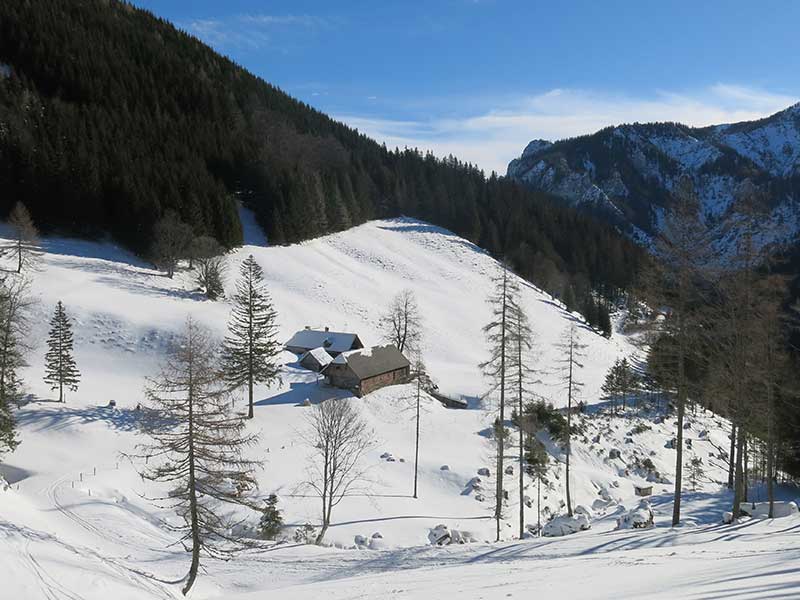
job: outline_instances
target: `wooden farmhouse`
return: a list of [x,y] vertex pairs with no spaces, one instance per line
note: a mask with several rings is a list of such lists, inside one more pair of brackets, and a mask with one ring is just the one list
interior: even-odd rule
[[324,349],[330,356],[335,357],[344,352],[363,348],[364,346],[357,334],[331,331],[326,327],[322,330],[317,330],[308,327],[295,333],[285,345],[286,350],[302,356],[309,352],[318,348]]
[[349,390],[355,395],[360,397],[382,387],[407,381],[410,375],[410,361],[393,345],[371,347],[370,349],[356,350],[339,354],[323,371],[327,382],[336,387]]

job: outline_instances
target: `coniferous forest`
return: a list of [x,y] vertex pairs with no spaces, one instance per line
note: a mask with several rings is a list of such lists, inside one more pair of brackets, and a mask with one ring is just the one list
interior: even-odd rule
[[498,256],[506,257],[517,272],[587,314],[593,324],[602,325],[605,300],[630,287],[645,253],[611,228],[537,193],[451,157],[440,158],[411,149],[388,149],[259,79],[167,22],[124,2],[27,0],[0,5],[0,189],[0,213],[6,216],[16,202],[25,203],[41,230],[93,237],[107,234],[142,255],[151,255],[156,222],[174,212],[198,236],[212,236],[227,248],[242,242],[237,198],[253,210],[272,244],[287,244],[342,230],[374,218],[407,215],[448,228]]

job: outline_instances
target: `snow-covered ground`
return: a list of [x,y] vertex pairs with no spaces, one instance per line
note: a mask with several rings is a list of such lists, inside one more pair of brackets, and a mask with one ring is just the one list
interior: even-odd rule
[[[423,403],[419,499],[411,498],[414,443],[410,386],[389,387],[355,401],[377,440],[365,459],[370,483],[335,509],[328,549],[290,544],[244,554],[230,563],[208,561],[191,596],[256,600],[279,592],[282,598],[442,597],[495,598],[547,593],[572,598],[715,598],[736,592],[738,598],[797,597],[800,587],[794,566],[800,554],[792,540],[800,530],[798,516],[724,526],[719,523],[731,500],[720,484],[726,473],[719,453],[727,447],[727,423],[708,412],[689,417],[687,456],[703,458],[705,474],[696,491],[686,493],[683,528],[669,529],[675,451],[667,446],[674,435],[674,418],[656,422],[657,413],[630,409],[624,417],[609,417],[599,399],[604,373],[617,357],[635,355],[635,348],[620,334],[607,341],[578,322],[581,341],[587,344],[582,399],[590,405],[573,448],[573,501],[593,512],[592,529],[566,538],[513,540],[518,509],[516,475],[506,478],[510,498],[503,542],[494,545],[490,493],[483,502],[468,484],[484,466],[493,472],[480,483],[488,491],[494,485],[490,407],[477,401],[487,386],[476,365],[487,357],[481,329],[490,317],[486,300],[497,263],[469,242],[422,222],[398,219],[372,222],[343,233],[289,247],[266,248],[248,221],[249,244],[231,255],[229,291],[242,258],[252,253],[262,266],[278,312],[282,340],[307,324],[357,332],[366,345],[380,342],[379,317],[394,294],[406,287],[415,291],[426,323],[426,364],[443,391],[472,398],[469,410],[451,410],[426,397]],[[141,496],[155,491],[138,476],[134,464],[120,456],[141,441],[138,411],[145,376],[153,375],[188,314],[223,336],[230,306],[204,300],[186,273],[170,280],[112,244],[48,238],[42,266],[35,276],[34,346],[24,378],[34,399],[17,411],[22,444],[0,467],[12,488],[0,494],[0,597],[27,599],[139,599],[180,597],[178,581],[188,569],[188,557],[162,523],[177,518],[168,510],[157,508]],[[345,394],[318,384],[315,374],[299,369],[287,352],[282,386],[258,389],[253,430],[262,436],[254,455],[265,462],[258,476],[262,494],[277,493],[289,527],[318,522],[319,505],[303,486],[308,450],[300,440],[309,408],[303,404]],[[76,358],[83,374],[81,389],[59,405],[41,379],[47,322],[57,299],[75,320]],[[565,403],[555,370],[556,342],[575,317],[533,286],[523,284],[523,300],[536,330],[543,383],[536,391],[559,405]],[[635,485],[653,485],[655,529],[614,531],[617,516],[637,505]],[[551,484],[541,490],[544,514],[563,512],[563,455],[545,432],[540,435],[554,462]],[[462,546],[429,547],[426,534],[438,524],[472,533],[479,542]],[[354,535],[370,536],[381,533],[380,550],[352,550]],[[527,479],[528,521],[536,523],[536,490]],[[792,500],[793,490],[785,489],[780,497]]]

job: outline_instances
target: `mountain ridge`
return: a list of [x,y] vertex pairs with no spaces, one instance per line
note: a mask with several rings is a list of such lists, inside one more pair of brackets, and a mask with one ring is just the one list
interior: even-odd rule
[[762,119],[701,127],[693,127],[673,122],[635,123],[606,127],[592,134],[553,142],[535,139],[527,145],[520,157],[510,162],[506,175],[533,189],[550,193],[590,212],[598,213],[634,238],[645,243],[660,231],[660,222],[674,200],[675,187],[680,178],[690,178],[699,202],[700,214],[718,242],[724,242],[737,234],[737,220],[742,215],[736,203],[747,190],[756,191],[760,230],[765,245],[795,241],[800,228],[800,102]]

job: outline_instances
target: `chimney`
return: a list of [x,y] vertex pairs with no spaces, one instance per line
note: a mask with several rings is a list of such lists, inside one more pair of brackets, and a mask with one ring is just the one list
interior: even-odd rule
[[324,330],[325,332],[329,332],[329,327],[327,326],[325,326]]

